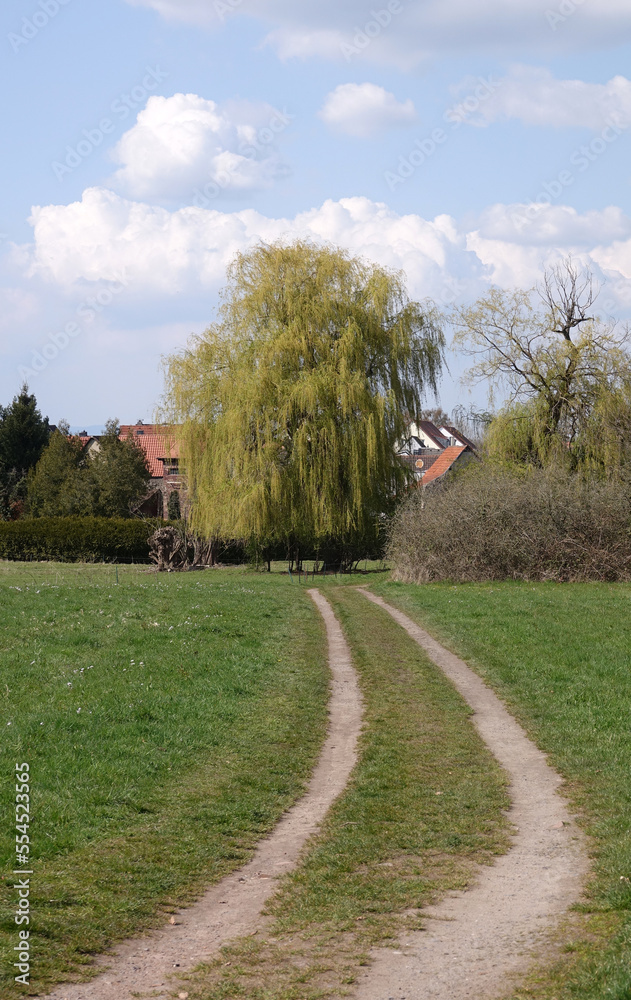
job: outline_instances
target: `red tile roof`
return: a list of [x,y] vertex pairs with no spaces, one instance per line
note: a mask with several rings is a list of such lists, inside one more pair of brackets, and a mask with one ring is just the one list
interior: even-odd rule
[[[179,449],[177,443],[171,440],[165,429],[155,425],[121,425],[119,436],[122,440],[130,436],[146,454],[151,479],[164,479],[164,460],[179,459]],[[99,441],[99,435],[76,435],[78,439],[84,449],[91,441]],[[156,431],[163,431],[157,434]]]
[[[171,458],[176,459],[180,456],[177,443],[170,441],[167,435],[154,433],[154,425],[145,425],[139,428],[133,425],[123,425],[120,430],[121,440],[131,436],[137,444],[145,453],[152,478],[164,478],[164,465],[162,460]],[[141,434],[136,433],[137,430],[143,430]]]
[[466,451],[471,450],[466,446],[448,446],[439,456],[422,478],[422,484],[426,485],[445,475],[452,467],[457,459]]
[[124,437],[131,433],[136,434],[140,432],[147,434],[155,434],[164,433],[166,429],[164,425],[150,424],[139,423],[141,424],[125,425],[120,425],[119,430],[121,436]]

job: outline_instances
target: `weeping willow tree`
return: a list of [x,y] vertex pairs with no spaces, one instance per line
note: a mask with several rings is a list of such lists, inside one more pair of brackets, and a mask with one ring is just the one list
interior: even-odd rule
[[404,436],[406,415],[418,414],[424,390],[435,390],[443,359],[443,336],[434,309],[409,300],[400,275],[360,260],[340,249],[298,241],[291,244],[262,244],[237,256],[230,268],[217,322],[179,354],[166,360],[166,402],[171,421],[179,426],[180,453],[187,480],[193,528],[208,537],[245,539],[263,545],[284,543],[292,555],[333,542],[345,551],[369,551],[377,541],[380,522],[405,484],[407,474],[395,456],[395,442]]

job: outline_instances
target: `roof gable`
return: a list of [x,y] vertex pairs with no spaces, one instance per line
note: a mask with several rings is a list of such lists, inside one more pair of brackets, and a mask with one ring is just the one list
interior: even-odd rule
[[456,461],[463,453],[472,450],[466,445],[462,446],[448,446],[436,460],[422,478],[423,487],[445,475],[453,466]]
[[436,447],[443,449],[448,447],[448,440],[441,432],[434,423],[428,420],[420,420],[417,424],[418,429],[435,444]]
[[450,436],[455,438],[467,446],[473,451],[476,451],[476,447],[472,441],[465,436],[462,432],[452,425],[445,425],[442,429],[448,432]]

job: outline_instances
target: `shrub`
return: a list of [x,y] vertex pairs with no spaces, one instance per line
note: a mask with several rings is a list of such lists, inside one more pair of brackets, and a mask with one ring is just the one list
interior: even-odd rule
[[0,523],[0,558],[15,560],[45,560],[98,562],[102,561],[135,562],[149,562],[149,536],[156,530],[157,522],[118,518],[74,517],[43,517]]
[[458,582],[510,579],[573,581],[601,580],[610,581],[631,580],[631,483],[589,480],[557,470],[506,471],[489,465],[472,466],[441,485],[415,491],[403,503],[391,523],[388,550],[397,579],[417,583],[446,580]]

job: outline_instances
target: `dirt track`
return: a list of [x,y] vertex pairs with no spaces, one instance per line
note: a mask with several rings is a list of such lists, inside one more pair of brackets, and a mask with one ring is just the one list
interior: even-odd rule
[[362,590],[366,597],[387,611],[422,647],[474,709],[473,721],[482,737],[510,777],[512,806],[508,816],[516,828],[513,847],[492,866],[483,868],[474,887],[464,893],[453,893],[443,902],[427,910],[427,930],[407,935],[396,949],[375,949],[372,965],[362,971],[355,994],[357,1000],[470,1000],[506,996],[513,978],[523,974],[531,964],[533,949],[542,947],[562,915],[580,896],[588,865],[582,837],[558,791],[562,781],[493,692],[466,664],[441,646],[409,618],[373,594]]
[[261,909],[276,887],[276,879],[294,866],[306,841],[315,831],[332,803],[344,789],[356,761],[356,749],[362,721],[361,698],[348,646],[327,601],[314,589],[310,594],[325,620],[332,677],[328,733],[320,758],[305,795],[283,818],[270,836],[259,845],[251,862],[212,888],[195,904],[176,915],[175,924],[120,945],[112,955],[99,958],[96,964],[110,967],[88,983],[59,986],[49,996],[50,1000],[130,1000],[135,995],[148,993],[156,1000],[162,1000],[170,989],[169,976],[192,968],[214,953],[229,939],[252,933],[261,922]]
[[[581,836],[558,792],[561,779],[495,695],[477,675],[398,610],[364,590],[365,596],[384,609],[421,645],[474,709],[473,723],[510,777],[512,806],[509,815],[516,829],[512,848],[492,866],[481,870],[476,885],[465,893],[454,894],[426,911],[429,929],[406,936],[396,949],[375,949],[372,964],[361,972],[355,994],[357,1000],[470,1000],[506,996],[513,978],[525,973],[532,961],[532,949],[543,944],[558,920],[579,897],[588,866]],[[113,955],[99,958],[97,964],[110,967],[87,984],[57,987],[48,1000],[130,1000],[136,994],[149,994],[157,1000],[167,996],[170,974],[191,969],[218,950],[227,940],[254,932],[262,924],[261,909],[276,887],[276,879],[296,865],[301,849],[345,786],[356,760],[357,741],[361,727],[361,698],[346,641],[326,599],[315,589],[308,592],[326,621],[332,679],[329,733],[306,795],[286,814],[270,837],[260,844],[252,861],[208,891],[198,903],[177,915],[176,924],[120,945]]]

